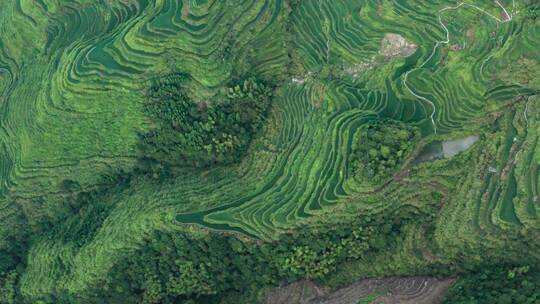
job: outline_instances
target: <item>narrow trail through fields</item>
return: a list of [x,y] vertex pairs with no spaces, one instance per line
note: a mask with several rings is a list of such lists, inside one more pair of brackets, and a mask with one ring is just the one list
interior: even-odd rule
[[435,41],[435,45],[432,51],[430,56],[418,67],[410,70],[406,73],[403,79],[403,84],[412,95],[421,100],[426,102],[431,106],[433,110],[430,116],[434,131],[435,135],[437,132],[437,128],[434,117],[436,112],[436,108],[434,102],[425,97],[418,94],[411,89],[407,82],[408,77],[410,73],[420,69],[424,68],[427,63],[432,59],[438,47],[443,44],[448,44],[450,41],[450,34],[448,29],[442,21],[441,17],[444,12],[450,10],[456,10],[464,6],[468,6],[475,9],[488,16],[494,19],[499,23],[504,23],[508,22],[512,20],[514,14],[515,4],[515,0],[513,0],[513,6],[512,13],[508,14],[507,10],[497,1],[494,2],[502,8],[504,12],[507,17],[506,20],[502,20],[493,15],[481,8],[475,5],[469,3],[463,2],[459,3],[457,6],[451,7],[446,7],[440,10],[439,9],[438,19],[440,24],[444,29],[446,33],[446,40]]
[[526,103],[525,108],[523,113],[526,124],[526,128],[528,128],[529,124],[528,119],[528,108],[532,98],[535,98],[539,96],[537,95],[532,95],[530,96],[529,96]]

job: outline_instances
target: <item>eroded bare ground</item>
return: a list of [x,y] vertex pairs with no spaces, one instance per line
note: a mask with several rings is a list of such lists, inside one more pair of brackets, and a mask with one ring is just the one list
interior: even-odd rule
[[381,45],[379,51],[379,55],[383,57],[378,59],[378,56],[374,56],[370,59],[364,62],[350,66],[342,71],[347,75],[352,75],[356,77],[367,71],[371,70],[381,65],[390,60],[397,58],[404,58],[413,54],[417,49],[417,45],[407,40],[402,35],[387,32],[381,41]]
[[324,296],[331,291],[328,289],[319,287],[319,286],[311,281],[305,280],[295,282],[284,286],[273,288],[267,291],[265,299],[265,303],[270,304],[303,303],[312,303],[312,301]]
[[406,57],[411,55],[417,50],[417,45],[408,41],[402,36],[398,34],[387,33],[384,37],[381,43],[380,54],[387,58]]
[[314,283],[310,281],[302,281],[269,290],[266,295],[265,304],[355,304],[365,297],[375,294],[381,295],[371,303],[376,304],[434,304],[439,303],[444,293],[451,285],[455,279],[440,279],[428,277],[409,277],[403,278],[366,279],[336,290],[331,290],[319,287]]

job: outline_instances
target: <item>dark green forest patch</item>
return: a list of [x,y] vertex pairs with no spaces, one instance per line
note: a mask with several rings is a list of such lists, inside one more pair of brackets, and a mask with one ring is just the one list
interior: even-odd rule
[[539,269],[535,267],[519,265],[499,265],[487,264],[477,269],[477,271],[465,276],[456,283],[447,293],[442,303],[447,304],[466,304],[470,303],[485,304],[493,304],[536,303],[540,302],[540,278]]
[[105,287],[83,295],[74,295],[70,300],[76,299],[84,302],[95,303],[103,302],[118,303],[123,299],[131,303],[256,303],[261,291],[265,287],[284,282],[291,282],[302,278],[319,279],[336,270],[337,266],[348,261],[363,259],[369,260],[375,258],[380,251],[392,248],[403,238],[403,227],[412,221],[430,221],[432,217],[413,208],[403,208],[392,213],[375,217],[357,217],[329,226],[312,227],[308,226],[301,227],[291,233],[281,235],[279,239],[273,242],[261,242],[218,233],[196,234],[154,232],[136,253],[119,263],[102,282]]
[[420,134],[418,129],[404,123],[392,120],[383,120],[369,123],[361,127],[358,131],[356,135],[351,159],[354,177],[359,181],[374,185],[381,183],[397,170],[405,159],[412,151],[416,142],[420,139]]
[[269,87],[253,78],[249,78],[233,83],[226,88],[225,92],[217,92],[211,101],[196,101],[189,97],[184,87],[185,83],[190,77],[186,74],[176,74],[158,79],[153,81],[149,89],[145,108],[154,127],[151,131],[142,135],[140,147],[143,156],[163,163],[175,165],[202,166],[213,164],[224,164],[236,161],[244,154],[251,140],[263,123],[268,113],[272,93]]

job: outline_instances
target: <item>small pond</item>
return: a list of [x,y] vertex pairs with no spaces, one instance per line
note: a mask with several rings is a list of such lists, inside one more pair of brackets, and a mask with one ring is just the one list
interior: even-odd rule
[[468,149],[475,143],[479,140],[479,135],[473,135],[460,139],[444,141],[439,141],[433,142],[425,146],[413,162],[413,164],[417,164],[422,162],[429,161],[437,159],[450,158]]

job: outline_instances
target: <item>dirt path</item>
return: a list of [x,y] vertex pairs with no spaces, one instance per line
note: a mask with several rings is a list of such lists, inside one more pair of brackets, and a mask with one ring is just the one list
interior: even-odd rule
[[430,116],[434,131],[435,135],[437,132],[436,124],[434,118],[436,110],[434,102],[416,93],[409,87],[407,83],[408,75],[412,72],[423,68],[431,59],[435,54],[437,48],[441,45],[445,44],[449,44],[450,40],[450,33],[447,27],[442,21],[441,15],[445,12],[451,10],[456,10],[462,7],[469,7],[475,9],[488,16],[496,20],[498,24],[505,23],[511,21],[513,18],[515,7],[515,0],[513,0],[512,9],[511,14],[506,10],[503,5],[500,4],[498,0],[494,2],[500,7],[501,7],[504,15],[504,19],[501,19],[495,16],[481,8],[473,4],[462,2],[453,7],[446,7],[440,10],[439,11],[438,18],[440,25],[444,28],[446,35],[446,40],[435,41],[435,45],[430,56],[418,67],[410,70],[405,74],[403,80],[403,84],[408,91],[415,97],[427,103],[431,106],[433,110]]

